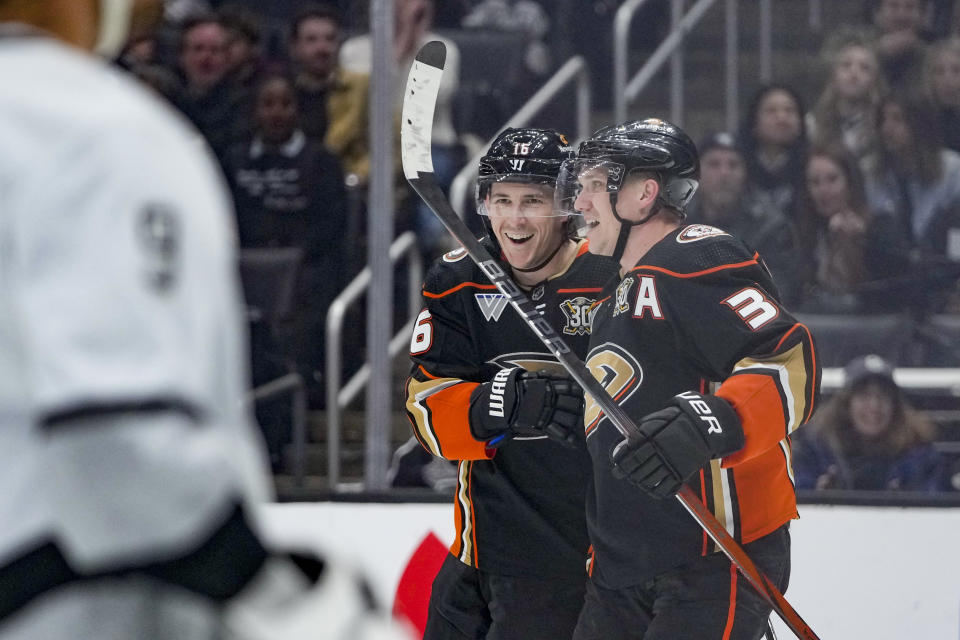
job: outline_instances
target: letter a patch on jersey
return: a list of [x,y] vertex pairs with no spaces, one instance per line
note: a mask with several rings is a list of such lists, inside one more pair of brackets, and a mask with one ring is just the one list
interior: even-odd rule
[[479,293],[475,295],[477,303],[486,321],[498,321],[503,311],[506,307],[508,303],[508,299],[503,294],[497,293]]
[[643,318],[647,312],[654,319],[663,319],[663,315],[657,295],[655,283],[655,278],[651,276],[640,276],[639,281],[637,299],[633,314],[635,318]]

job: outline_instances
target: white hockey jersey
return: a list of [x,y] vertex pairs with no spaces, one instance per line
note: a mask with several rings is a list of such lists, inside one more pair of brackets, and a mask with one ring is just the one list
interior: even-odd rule
[[98,571],[139,558],[161,557],[203,540],[236,498],[267,499],[269,477],[254,423],[242,406],[247,364],[229,201],[207,149],[175,113],[138,84],[105,64],[47,38],[0,32],[0,488],[0,571],[41,541],[53,540],[77,570]]

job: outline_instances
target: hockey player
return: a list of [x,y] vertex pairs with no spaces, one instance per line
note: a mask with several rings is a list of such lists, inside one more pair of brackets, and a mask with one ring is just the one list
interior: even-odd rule
[[[543,370],[563,371],[541,342],[461,248],[443,256],[430,268],[423,287],[424,310],[420,313],[411,344],[413,371],[407,383],[407,412],[419,442],[434,455],[460,461],[455,503],[455,539],[433,586],[425,635],[426,640],[472,638],[569,639],[583,600],[587,543],[583,502],[591,464],[580,435],[559,443],[546,435],[578,432],[583,395],[573,380]],[[590,334],[590,309],[604,281],[616,274],[616,265],[608,259],[588,254],[585,242],[571,239],[569,216],[554,212],[554,184],[561,162],[573,155],[564,136],[545,129],[508,129],[497,137],[480,163],[476,202],[488,234],[484,242],[543,313],[582,357]]]
[[360,584],[332,562],[270,550],[258,532],[251,505],[268,498],[269,477],[257,432],[243,407],[246,362],[231,215],[216,167],[185,123],[146,89],[88,52],[95,46],[112,56],[126,40],[128,27],[160,12],[160,0],[0,0],[0,427],[0,639],[134,638],[192,640],[222,638],[369,638],[374,624]]
[[640,429],[637,438],[624,439],[589,396],[586,402],[584,422],[588,449],[593,461],[593,486],[587,497],[587,517],[593,554],[585,604],[574,635],[577,640],[657,639],[757,639],[763,635],[770,610],[673,496],[686,482],[779,589],[785,589],[790,575],[788,522],[797,516],[790,460],[790,432],[809,419],[817,396],[820,378],[811,335],[779,303],[777,290],[759,256],[725,231],[705,225],[683,225],[684,208],[697,187],[699,155],[685,132],[663,120],[651,119],[603,128],[579,146],[577,160],[566,163],[557,182],[563,209],[573,207],[583,215],[591,252],[616,258],[621,276],[609,284],[595,308],[587,366]]

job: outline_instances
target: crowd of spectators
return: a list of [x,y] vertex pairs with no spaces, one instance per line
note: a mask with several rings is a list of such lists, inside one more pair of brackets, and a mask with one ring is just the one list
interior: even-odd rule
[[[960,3],[944,0],[864,0],[863,23],[839,26],[824,38],[820,55],[825,73],[817,91],[801,90],[785,78],[758,88],[749,100],[738,131],[709,133],[701,140],[701,184],[688,218],[732,231],[760,252],[774,275],[785,303],[801,313],[887,313],[912,309],[917,316],[960,312],[960,33]],[[286,347],[309,386],[312,409],[323,408],[324,317],[330,302],[365,262],[366,193],[370,169],[368,132],[371,56],[367,3],[339,1],[286,3],[282,16],[252,1],[169,0],[165,27],[152,38],[130,42],[116,63],[144,81],[191,120],[221,164],[235,199],[242,248],[297,247],[302,255]],[[457,101],[472,80],[459,72],[478,62],[461,58],[452,31],[476,29],[521,33],[523,81],[530,94],[568,54],[583,52],[594,66],[610,59],[600,41],[575,52],[543,2],[526,0],[395,0],[394,71],[399,87],[421,43],[439,37],[449,48],[434,133],[434,169],[446,188],[479,142],[458,129]],[[397,170],[396,231],[415,230],[427,259],[448,248],[449,239],[427,208],[408,192]],[[581,18],[584,29],[599,21],[611,22],[618,0],[604,0]],[[666,16],[656,12],[643,21],[651,33],[661,33]],[[559,2],[555,10],[576,13],[578,3]],[[398,132],[401,91],[396,104]]]

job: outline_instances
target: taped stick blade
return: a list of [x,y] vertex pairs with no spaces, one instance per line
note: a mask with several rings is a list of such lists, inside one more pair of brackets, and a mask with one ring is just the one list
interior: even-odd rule
[[446,55],[446,47],[441,41],[430,41],[421,47],[409,72],[403,101],[401,131],[401,153],[404,175],[409,180],[416,179],[421,173],[433,173],[431,150],[432,127],[435,107],[440,87]]

